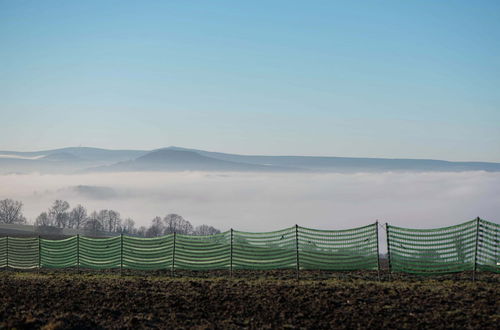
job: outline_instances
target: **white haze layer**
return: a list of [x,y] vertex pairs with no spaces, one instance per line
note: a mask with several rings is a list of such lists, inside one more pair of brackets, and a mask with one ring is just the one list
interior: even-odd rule
[[[89,211],[107,208],[119,211],[123,218],[132,217],[138,225],[148,225],[155,215],[163,216],[169,213],[179,213],[195,225],[208,224],[224,230],[231,228],[246,231],[269,231],[298,224],[302,226],[325,229],[342,229],[366,225],[377,220],[400,226],[419,228],[439,227],[459,223],[479,216],[497,223],[500,219],[500,173],[474,172],[444,173],[401,173],[313,174],[212,173],[193,172],[176,173],[124,173],[72,175],[0,175],[0,199],[11,198],[24,202],[24,214],[31,223],[57,199],[67,200],[73,206],[82,203]],[[81,185],[88,186],[83,188],[74,188]]]
[[18,159],[23,159],[32,160],[39,159],[45,157],[45,155],[31,156],[12,155],[7,154],[0,154],[0,158]]

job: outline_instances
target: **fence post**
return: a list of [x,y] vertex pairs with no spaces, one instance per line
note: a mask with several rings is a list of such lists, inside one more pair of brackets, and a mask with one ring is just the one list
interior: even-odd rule
[[38,273],[40,272],[41,264],[41,239],[39,234],[38,236]]
[[376,220],[375,227],[376,242],[377,258],[377,267],[378,279],[380,282],[380,260],[379,241],[379,235],[378,228],[379,224],[378,220]]
[[230,233],[230,276],[232,279],[233,273],[233,228],[231,228]]
[[386,223],[386,233],[387,249],[388,253],[387,251],[388,266],[389,280],[391,280],[391,274],[392,270],[391,263],[390,246],[389,235],[389,226],[387,222]]
[[80,252],[79,245],[79,236],[81,235],[77,234],[77,256],[76,254],[77,258],[77,272],[79,275],[80,271],[80,260],[79,256]]
[[7,271],[9,267],[9,238],[10,237],[6,236],[6,267]]
[[299,279],[299,272],[300,268],[299,259],[299,241],[298,230],[298,226],[296,223],[295,227],[296,245],[296,276],[297,282]]
[[493,227],[495,230],[495,263],[494,267],[498,267],[499,266],[498,249],[499,246],[498,233],[499,230],[498,229]]
[[175,274],[174,272],[175,268],[175,257],[176,239],[176,232],[174,232],[173,235],[173,248],[172,259],[171,274],[172,278]]
[[122,277],[123,273],[123,234],[122,232],[120,236],[121,238],[120,245],[121,243],[120,252],[120,274]]
[[478,253],[479,237],[479,231],[480,219],[478,216],[476,219],[476,237],[474,257],[473,276],[472,278],[473,282],[475,281],[477,268],[477,257]]

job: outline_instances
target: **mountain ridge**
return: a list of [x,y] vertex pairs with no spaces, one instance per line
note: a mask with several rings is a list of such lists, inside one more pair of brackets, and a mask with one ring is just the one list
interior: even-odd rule
[[457,170],[464,168],[500,171],[500,163],[490,162],[481,162],[473,161],[463,162],[429,159],[390,158],[374,158],[352,157],[322,156],[298,156],[288,155],[278,156],[256,155],[243,155],[215,152],[171,146],[170,148],[176,150],[185,150],[194,151],[207,156],[227,160],[251,163],[262,163],[279,166],[285,164],[292,167],[313,167],[319,169],[335,166],[339,167],[376,167],[380,168],[388,162],[393,163],[393,168],[404,167],[409,168],[409,164],[413,168],[429,169],[432,168],[453,168]]
[[471,161],[463,162],[429,159],[387,158],[373,158],[326,156],[299,156],[245,155],[225,153],[171,146],[150,150],[136,150],[130,149],[115,150],[87,147],[72,147],[40,151],[23,152],[9,151],[0,151],[0,173],[34,172],[51,173],[66,173],[126,171],[251,171],[288,172],[292,171],[301,172],[354,172],[423,171],[479,171],[500,172],[500,163]]
[[252,164],[222,160],[205,156],[193,151],[181,150],[177,150],[166,148],[162,148],[146,154],[133,160],[118,163],[87,170],[88,171],[161,171],[183,171],[187,170],[202,171],[285,171],[286,169],[272,166],[268,166],[257,164]]

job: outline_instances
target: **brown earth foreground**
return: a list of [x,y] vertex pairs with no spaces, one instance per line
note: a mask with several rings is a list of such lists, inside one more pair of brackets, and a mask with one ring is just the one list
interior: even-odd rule
[[40,328],[51,329],[76,328],[80,329],[119,328],[294,328],[456,328],[496,329],[500,323],[500,288],[497,274],[489,276],[484,281],[422,279],[409,281],[397,279],[381,281],[353,278],[307,279],[299,282],[292,279],[266,278],[172,278],[164,276],[147,276],[85,273],[80,275],[60,272],[24,273],[0,271],[0,328],[14,328],[23,329]]

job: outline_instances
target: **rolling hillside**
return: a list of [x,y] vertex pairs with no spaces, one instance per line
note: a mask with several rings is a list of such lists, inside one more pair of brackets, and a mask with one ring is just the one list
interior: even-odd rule
[[400,159],[311,156],[279,156],[245,155],[222,153],[176,147],[163,148],[150,151],[144,150],[112,150],[93,148],[76,147],[30,152],[0,151],[0,174],[37,172],[44,173],[116,172],[131,171],[249,171],[288,172],[292,171],[301,172],[336,172],[340,173],[404,171],[409,172],[437,171],[442,172],[481,171],[500,172],[500,163],[482,162],[456,162],[426,159]]

